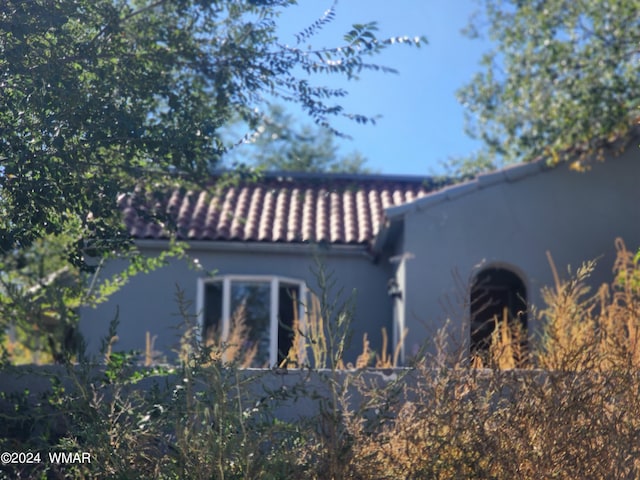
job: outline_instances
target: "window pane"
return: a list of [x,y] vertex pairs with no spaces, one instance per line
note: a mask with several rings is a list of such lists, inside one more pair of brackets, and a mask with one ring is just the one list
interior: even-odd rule
[[270,284],[266,282],[250,282],[232,281],[231,286],[231,307],[232,323],[239,315],[243,316],[235,324],[231,323],[231,331],[243,324],[245,329],[242,336],[242,351],[247,352],[256,351],[250,366],[253,367],[268,367],[270,347]]
[[217,341],[220,334],[220,329],[222,314],[222,282],[205,282],[204,299],[203,326],[203,339],[206,344],[213,340]]
[[279,295],[278,330],[278,364],[280,364],[287,356],[292,345],[294,333],[293,328],[294,319],[300,304],[300,294],[298,285],[280,283],[278,295]]
[[524,333],[527,326],[527,311],[526,288],[519,276],[509,270],[501,268],[488,268],[478,273],[474,280],[470,294],[471,332],[471,352],[480,353],[488,351],[490,347],[493,333],[496,325],[496,320],[502,321],[506,312],[508,322],[520,322]]

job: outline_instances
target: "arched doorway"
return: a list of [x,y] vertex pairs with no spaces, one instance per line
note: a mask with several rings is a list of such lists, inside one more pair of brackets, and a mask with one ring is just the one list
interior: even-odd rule
[[470,295],[470,345],[472,353],[479,353],[488,350],[491,342],[491,337],[496,325],[496,318],[501,321],[506,313],[509,322],[520,322],[526,337],[527,319],[527,296],[526,287],[522,279],[512,271],[504,268],[490,267],[480,271],[473,280]]

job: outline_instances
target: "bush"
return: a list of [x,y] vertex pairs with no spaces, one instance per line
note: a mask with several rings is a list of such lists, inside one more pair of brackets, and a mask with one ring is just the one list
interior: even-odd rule
[[[140,369],[134,355],[110,352],[105,341],[106,365],[96,368],[85,365],[44,373],[51,385],[45,391],[1,394],[0,451],[90,451],[93,461],[89,464],[4,466],[7,478],[238,478],[383,479],[410,478],[639,478],[640,470],[640,389],[638,335],[640,324],[640,254],[633,256],[619,240],[613,282],[591,293],[585,285],[594,264],[586,262],[569,281],[559,281],[544,292],[546,307],[538,312],[546,327],[538,343],[532,342],[526,357],[517,352],[523,338],[498,322],[488,361],[493,368],[470,368],[468,359],[442,352],[418,358],[410,369],[393,369],[373,375],[365,369],[345,370],[338,353],[343,351],[349,302],[331,309],[315,304],[315,329],[296,341],[314,342],[334,351],[311,351],[310,357],[325,359],[328,370],[295,369],[253,372],[240,369],[242,359],[223,353],[231,345],[198,345],[187,327],[183,340],[181,365],[173,369]],[[368,365],[372,356],[365,338],[361,366]],[[442,331],[435,344],[446,345],[447,331]],[[500,369],[518,363],[520,369]]]

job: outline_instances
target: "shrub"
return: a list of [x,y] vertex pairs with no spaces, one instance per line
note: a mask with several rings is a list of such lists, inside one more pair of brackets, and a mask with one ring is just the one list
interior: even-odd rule
[[[298,332],[296,342],[307,346],[304,355],[289,353],[289,363],[300,366],[313,360],[329,369],[313,371],[309,366],[291,372],[284,368],[250,373],[242,369],[242,356],[224,350],[233,346],[209,341],[201,346],[188,324],[194,320],[185,314],[186,328],[181,347],[181,364],[174,369],[139,369],[136,354],[109,351],[110,341],[105,341],[105,365],[97,367],[88,364],[40,374],[48,376],[50,387],[45,393],[1,393],[0,451],[86,451],[92,454],[92,464],[16,466],[6,471],[7,478],[237,478],[250,479],[308,478],[312,479],[481,478],[503,479],[520,478],[639,478],[640,469],[640,381],[637,339],[640,326],[640,254],[633,255],[618,240],[613,282],[592,292],[585,286],[594,263],[586,262],[569,280],[561,281],[554,268],[555,286],[544,291],[546,306],[537,313],[545,324],[543,335],[523,354],[521,332],[498,320],[485,368],[470,368],[468,358],[442,350],[417,358],[411,368],[369,374],[366,369],[346,369],[342,360],[350,316],[349,302],[322,305],[328,299],[318,294],[309,330]],[[369,365],[373,358],[365,337],[359,366]],[[441,331],[434,344],[446,346],[449,333]],[[379,355],[378,362],[387,366],[393,363],[388,355]],[[115,323],[107,339],[115,335]]]

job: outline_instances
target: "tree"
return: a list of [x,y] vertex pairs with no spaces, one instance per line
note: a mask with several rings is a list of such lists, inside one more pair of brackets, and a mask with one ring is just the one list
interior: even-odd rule
[[[162,199],[162,187],[179,182],[208,182],[210,168],[218,164],[227,152],[222,136],[227,124],[240,118],[253,130],[260,128],[262,117],[256,113],[269,97],[296,103],[318,124],[330,129],[330,118],[343,115],[365,124],[371,119],[344,111],[338,102],[347,92],[313,84],[319,74],[338,74],[353,78],[364,69],[390,71],[368,60],[394,42],[420,46],[422,38],[377,40],[375,24],[354,25],[337,47],[312,49],[308,42],[335,14],[333,9],[298,34],[295,46],[284,46],[276,36],[277,15],[296,0],[4,0],[0,17],[0,270],[0,338],[14,313],[25,326],[42,316],[27,314],[30,293],[39,297],[45,311],[61,298],[71,319],[78,302],[93,301],[82,287],[83,276],[73,275],[81,284],[62,289],[47,280],[62,268],[87,269],[85,253],[101,256],[124,250],[130,245],[118,202],[124,194],[139,198],[140,214],[163,221],[168,231],[172,231],[171,218],[146,208]],[[120,280],[102,285],[104,291],[116,289],[126,277],[156,265],[138,257]],[[62,256],[58,262],[45,262],[39,269],[32,250]],[[32,265],[20,266],[23,259],[33,258]],[[50,297],[48,285],[58,289]]]
[[471,32],[476,35],[485,27],[496,48],[482,60],[483,69],[459,94],[460,101],[468,108],[468,122],[470,133],[484,140],[489,155],[507,162],[529,160],[543,154],[560,161],[562,155],[576,149],[585,154],[594,152],[607,141],[627,133],[639,115],[640,79],[638,64],[640,57],[640,6],[636,0],[530,0],[484,0],[485,12],[472,26]]
[[440,162],[440,173],[433,176],[443,182],[443,184],[448,184],[465,182],[473,179],[480,174],[495,170],[496,166],[494,158],[485,151],[481,150],[468,156],[450,157],[447,160]]
[[[370,119],[346,112],[335,102],[347,92],[313,85],[310,80],[315,73],[355,76],[363,69],[388,70],[365,61],[393,42],[376,39],[375,24],[356,25],[346,34],[344,44],[337,48],[309,49],[308,40],[334,16],[333,9],[297,36],[298,44],[292,47],[281,45],[275,33],[277,14],[294,0],[43,0],[31,2],[7,0],[0,18],[0,143],[0,252],[26,247],[45,235],[62,233],[71,221],[78,225],[78,247],[73,253],[74,262],[81,263],[80,247],[91,241],[95,248],[107,249],[126,238],[117,204],[118,195],[127,194],[141,184],[159,186],[166,182],[206,179],[212,163],[217,164],[226,152],[220,135],[223,127],[238,116],[253,129],[259,127],[260,117],[255,111],[267,95],[296,103],[320,125],[330,128],[330,116],[346,115],[362,123]],[[403,43],[419,45],[422,39],[417,38]]]
[[14,361],[38,363],[51,360],[62,361],[64,355],[77,352],[79,346],[75,328],[77,321],[76,309],[82,304],[87,292],[80,281],[79,274],[66,260],[65,254],[67,234],[37,240],[29,247],[18,252],[12,257],[5,256],[3,260],[3,271],[0,275],[0,310],[2,317],[1,326],[7,329],[8,337],[3,344]]
[[297,126],[296,121],[292,115],[285,112],[284,108],[279,105],[271,105],[263,123],[248,141],[250,145],[241,152],[241,160],[262,169],[280,171],[325,172],[360,173],[368,173],[365,167],[366,159],[358,152],[354,152],[345,156],[339,156],[338,147],[334,141],[334,133],[326,127],[310,125]]

